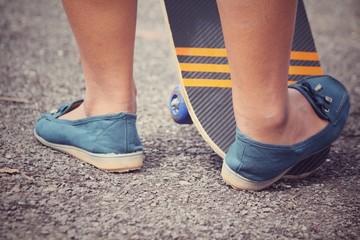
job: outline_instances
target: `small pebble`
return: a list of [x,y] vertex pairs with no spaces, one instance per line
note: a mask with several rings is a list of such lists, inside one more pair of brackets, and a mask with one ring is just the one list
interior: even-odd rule
[[64,55],[64,51],[62,50],[58,50],[57,53],[58,57],[59,55],[60,57]]
[[43,56],[45,54],[45,50],[44,49],[40,49],[38,53],[39,53],[39,55]]
[[187,185],[191,185],[192,184],[186,181],[179,181],[179,184],[183,186]]

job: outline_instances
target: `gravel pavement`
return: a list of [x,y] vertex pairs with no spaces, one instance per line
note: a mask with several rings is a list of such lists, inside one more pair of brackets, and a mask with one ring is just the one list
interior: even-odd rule
[[41,112],[51,109],[61,103],[80,98],[84,93],[83,78],[74,40],[59,1],[37,0],[26,1],[16,0],[0,0],[0,172],[0,224],[0,239],[340,239],[359,239],[360,229],[360,64],[360,0],[328,0],[306,1],[306,5],[323,66],[326,72],[344,82],[351,94],[352,106],[350,119],[340,139],[335,143],[328,159],[321,169],[305,180],[283,180],[266,190],[259,192],[235,191],[222,181],[220,174],[222,160],[210,149],[193,126],[180,126],[172,123],[167,104],[170,91],[177,83],[175,63],[171,55],[162,15],[158,0],[139,0],[139,13],[135,55],[135,76],[138,86],[139,121],[138,126],[146,151],[146,160],[143,170],[124,174],[109,174],[73,158],[45,147],[38,143],[33,135],[34,122]]

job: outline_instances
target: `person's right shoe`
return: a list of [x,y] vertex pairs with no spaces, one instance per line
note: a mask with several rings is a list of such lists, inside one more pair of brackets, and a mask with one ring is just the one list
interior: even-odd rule
[[320,118],[328,120],[329,124],[322,130],[318,133],[304,141],[290,146],[284,145],[265,144],[252,140],[237,129],[235,141],[230,148],[226,156],[222,169],[222,176],[226,183],[237,189],[252,190],[261,190],[269,186],[285,175],[303,176],[307,176],[317,169],[326,159],[332,143],[338,138],[348,118],[350,106],[349,96],[344,86],[337,80],[329,76],[317,76],[305,78],[290,86],[289,87],[297,90],[304,95]]

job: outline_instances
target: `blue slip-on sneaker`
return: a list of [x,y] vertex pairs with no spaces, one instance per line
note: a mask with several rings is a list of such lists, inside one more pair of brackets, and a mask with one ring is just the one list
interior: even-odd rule
[[299,143],[292,145],[277,145],[261,143],[253,140],[242,133],[237,128],[235,141],[231,146],[225,158],[222,169],[222,176],[226,183],[237,189],[252,190],[261,190],[269,186],[285,175],[300,175],[307,176],[317,169],[327,158],[331,145],[339,136],[346,123],[349,114],[350,104],[349,96],[344,86],[337,80],[329,76],[317,76],[305,78],[290,86],[289,87],[297,90],[305,96],[319,117],[329,121],[328,125],[322,130],[313,136]]
[[62,105],[56,110],[54,110],[49,113],[45,113],[37,120],[34,132],[35,136],[42,144],[69,154],[77,158],[93,165],[100,169],[112,172],[125,172],[141,168],[143,164],[143,148],[136,127],[136,115],[123,113],[102,115],[79,119],[80,120],[67,120],[59,119],[59,117],[79,106],[83,100],[79,100],[74,102]]

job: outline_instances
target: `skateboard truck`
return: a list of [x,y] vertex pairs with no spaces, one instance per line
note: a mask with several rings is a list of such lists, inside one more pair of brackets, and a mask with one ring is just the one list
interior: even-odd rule
[[185,103],[184,99],[180,90],[179,86],[176,86],[171,93],[170,98],[169,107],[172,119],[177,123],[180,124],[191,124],[193,123]]

